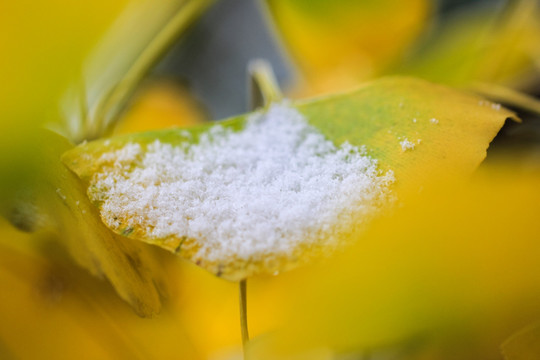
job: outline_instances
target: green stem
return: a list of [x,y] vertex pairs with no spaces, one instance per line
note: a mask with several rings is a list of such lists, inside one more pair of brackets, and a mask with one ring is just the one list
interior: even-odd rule
[[[248,68],[249,76],[250,110],[263,106],[268,106],[273,102],[280,101],[283,97],[278,85],[271,66],[266,60],[255,60],[250,63]],[[247,314],[247,280],[244,279],[239,282],[239,296],[240,320],[244,360],[247,356],[247,346],[249,342],[249,338]]]
[[253,109],[264,106],[268,106],[272,103],[282,100],[283,96],[279,87],[272,68],[269,62],[259,59],[251,61],[248,68],[250,81],[249,88],[250,86],[250,108]]
[[246,355],[246,347],[249,341],[248,325],[247,318],[247,281],[248,280],[244,279],[239,282],[239,294],[240,316],[240,321],[242,338],[242,342],[244,354],[244,358]]

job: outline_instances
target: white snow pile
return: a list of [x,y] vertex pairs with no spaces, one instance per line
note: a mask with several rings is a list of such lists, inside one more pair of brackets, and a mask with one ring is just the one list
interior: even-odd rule
[[311,126],[295,108],[284,103],[273,105],[265,112],[251,116],[242,130],[236,132],[218,124],[202,135],[197,142],[172,145],[156,141],[146,146],[133,143],[127,144],[124,148],[103,154],[98,162],[105,164],[92,178],[89,193],[92,200],[100,202],[101,216],[108,226],[114,229],[133,227],[143,229],[146,237],[152,239],[183,238],[196,239],[198,246],[196,257],[211,261],[234,259],[253,261],[268,257],[286,256],[302,245],[334,244],[342,231],[372,216],[387,198],[389,184],[394,180],[391,173],[382,174],[377,168],[377,162],[365,154],[364,150],[346,143],[338,147]]

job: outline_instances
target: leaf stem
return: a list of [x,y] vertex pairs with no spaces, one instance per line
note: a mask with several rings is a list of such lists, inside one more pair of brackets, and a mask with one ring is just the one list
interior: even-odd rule
[[240,316],[240,320],[242,339],[243,350],[244,354],[244,359],[246,355],[246,347],[249,341],[248,325],[247,318],[247,281],[248,280],[244,279],[239,282],[239,294]]
[[272,103],[282,100],[283,96],[278,84],[274,73],[272,67],[268,61],[260,59],[257,59],[250,62],[248,69],[249,75],[250,109],[254,109],[258,107],[268,106]]

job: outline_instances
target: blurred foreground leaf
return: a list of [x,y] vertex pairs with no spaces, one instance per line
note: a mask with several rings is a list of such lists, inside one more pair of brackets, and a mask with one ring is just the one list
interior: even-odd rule
[[[306,80],[294,94],[301,95],[330,92],[349,88],[363,81],[386,74],[406,75],[455,86],[467,87],[476,82],[504,85],[517,90],[532,90],[538,80],[540,59],[540,46],[538,40],[540,33],[540,11],[537,0],[510,1],[497,4],[486,4],[462,6],[461,10],[446,16],[440,13],[439,18],[433,17],[433,26],[425,26],[433,4],[428,1],[398,2],[391,0],[379,2],[359,1],[334,2],[321,0],[312,2],[300,0],[286,2],[267,0],[271,15]],[[499,90],[494,101],[505,101]],[[483,96],[493,93],[484,91]]]
[[59,123],[59,99],[72,80],[80,76],[80,70],[83,60],[128,2],[128,0],[98,0],[90,2],[83,2],[71,0],[56,0],[44,1],[22,0],[20,1],[2,1],[0,8],[0,41],[3,55],[0,60],[0,76],[3,84],[0,88],[0,169],[2,175],[0,182],[0,206],[4,205],[21,185],[36,176],[36,165],[33,154],[29,150],[32,141],[29,135],[37,127],[47,123]]
[[[76,261],[95,275],[107,277],[121,297],[132,305],[141,316],[152,316],[160,310],[160,291],[164,291],[161,266],[154,257],[153,250],[114,234],[102,224],[94,207],[90,204],[78,179],[61,164],[60,155],[72,146],[67,139],[47,131],[36,131],[34,127],[25,133],[26,139],[20,141],[24,150],[13,147],[6,157],[16,171],[15,179],[0,184],[3,197],[1,212],[20,228],[29,231],[48,229],[54,231]],[[89,60],[82,67],[82,59],[66,57],[73,62],[63,67],[63,58],[57,65],[63,76],[42,82],[68,87],[66,83],[81,77],[78,87],[72,90],[65,102],[66,127],[62,128],[57,122],[60,117],[56,112],[61,97],[56,88],[47,85],[46,108],[54,108],[55,112],[43,111],[33,115],[41,120],[35,124],[56,123],[56,128],[74,141],[98,137],[111,130],[143,77],[168,48],[210,4],[210,0],[169,0],[151,1],[143,0],[130,3]],[[185,100],[184,106],[169,107],[159,111],[157,106],[141,104],[141,99],[150,99],[149,95],[139,99],[137,107],[130,110],[119,132],[142,126],[140,116],[148,117],[149,112],[160,120],[144,125],[158,127],[172,123],[181,124],[202,121],[201,113],[185,93],[180,96],[172,86],[158,94],[160,99],[169,104],[180,98]],[[51,35],[51,39],[62,38],[61,44],[75,53],[88,51],[90,45],[81,39],[73,49],[64,43],[73,35],[70,29],[79,26],[70,22],[66,24],[60,21],[56,26],[64,33]],[[16,110],[39,108],[41,104],[29,96],[26,102],[7,102],[7,110],[15,104]],[[32,95],[41,88],[26,88],[26,93]],[[18,6],[7,4],[8,10],[19,11]],[[37,30],[31,27],[24,30],[33,35]],[[55,48],[54,44],[44,40],[43,43]],[[10,120],[20,119],[15,112]],[[105,11],[102,18],[111,21]],[[33,83],[40,85],[42,81],[36,78]],[[69,14],[74,10],[68,7],[64,10]],[[65,55],[65,49],[54,57]],[[42,73],[50,73],[46,68],[41,68]],[[31,48],[33,41],[24,45]],[[69,2],[59,1],[59,6]]]
[[[45,232],[30,234],[17,232],[4,221],[0,220],[0,283],[4,289],[0,295],[0,359],[56,359],[60,360],[83,359],[129,360],[134,359],[202,359],[185,333],[185,323],[181,317],[167,309],[163,309],[164,316],[150,320],[138,317],[127,304],[118,297],[113,288],[74,264],[62,250],[52,234]],[[120,266],[119,273],[125,272]]]
[[[127,8],[85,64],[82,78],[77,86],[68,93],[64,102],[67,136],[76,143],[85,140],[92,140],[110,133],[138,87],[147,74],[173,44],[184,34],[189,27],[207,8],[214,0],[167,0],[151,1],[145,0],[136,2]],[[133,36],[133,29],[138,29],[137,36]],[[145,24],[141,29],[140,24]]]
[[367,79],[375,77],[399,58],[421,32],[431,11],[432,4],[429,0],[398,1],[394,0],[372,1],[362,1],[350,0],[337,2],[324,0],[292,0],[288,1],[268,0],[266,2],[285,43],[298,64],[312,93],[326,93],[354,86]]
[[[406,191],[417,191],[422,188],[425,179],[435,176],[466,176],[472,173],[485,156],[488,145],[507,118],[513,116],[510,112],[477,97],[460,93],[444,87],[409,78],[387,78],[367,84],[354,92],[293,104],[307,118],[308,122],[337,145],[347,141],[353,145],[366,146],[369,154],[379,162],[380,169],[393,171],[396,179],[395,190],[398,195]],[[105,169],[116,159],[100,158],[105,153],[119,149],[129,143],[140,144],[145,152],[147,145],[155,141],[177,145],[184,143],[196,144],[200,136],[215,124],[182,130],[168,130],[136,134],[96,141],[78,147],[65,153],[63,161],[86,182],[96,173]],[[196,257],[193,250],[183,251],[182,245],[192,249],[202,239],[185,239],[180,235],[165,239],[149,238],[143,225],[129,226],[129,231],[121,227],[112,229],[121,234],[160,246],[194,262],[213,273],[230,280],[238,280],[259,272],[273,272],[264,261],[247,263],[233,259],[222,259],[215,261]],[[247,116],[240,116],[219,123],[236,131],[242,130]],[[304,260],[289,254],[279,262],[283,270]]]
[[95,275],[107,277],[121,297],[132,305],[137,313],[143,316],[152,316],[160,310],[160,291],[165,291],[162,277],[163,273],[161,266],[154,257],[152,251],[140,243],[134,242],[115,234],[103,225],[95,208],[89,201],[83,185],[60,161],[60,155],[73,146],[58,134],[43,130],[32,145],[39,156],[39,175],[26,187],[21,189],[16,201],[8,214],[9,219],[21,228],[32,231],[43,229],[48,229],[53,231],[77,262]]
[[189,92],[186,88],[170,80],[159,80],[143,86],[134,97],[133,102],[114,128],[113,133],[114,135],[140,132],[159,129],[164,129],[176,127],[187,127],[199,125],[210,120],[209,119],[202,106]]
[[474,82],[501,84],[518,89],[525,89],[531,86],[538,77],[538,62],[540,58],[540,47],[538,40],[540,33],[540,11],[537,0],[522,0],[507,3],[502,7],[479,6],[475,8],[469,7],[456,14],[436,30],[409,59],[393,71],[456,86],[467,86]]
[[[282,330],[253,340],[251,357],[258,359],[311,359],[314,354],[326,354],[327,358],[343,356],[361,356],[368,353],[375,358],[380,354],[397,351],[396,359],[494,359],[500,357],[500,344],[511,334],[539,317],[540,284],[538,273],[540,269],[540,248],[537,215],[540,211],[539,172],[516,176],[514,168],[495,167],[479,174],[470,182],[438,179],[419,194],[414,192],[404,199],[404,206],[376,220],[366,232],[357,237],[356,245],[327,262],[282,275],[283,291],[290,303]],[[533,359],[538,343],[538,329],[508,341],[502,348],[508,359]]]

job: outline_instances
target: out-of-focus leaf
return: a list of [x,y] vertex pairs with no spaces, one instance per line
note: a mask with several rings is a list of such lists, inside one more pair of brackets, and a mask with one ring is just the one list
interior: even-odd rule
[[23,0],[19,1],[3,1],[0,5],[0,44],[3,54],[0,60],[0,76],[3,84],[0,88],[0,169],[2,176],[0,183],[0,205],[4,203],[22,183],[36,176],[33,154],[28,151],[31,141],[28,135],[36,126],[59,121],[59,100],[65,90],[73,79],[79,77],[82,62],[92,48],[128,2],[128,0],[98,0],[90,2],[83,2],[72,0],[56,0],[44,1]]
[[522,0],[514,2],[508,2],[506,7],[502,8],[484,6],[475,9],[467,8],[449,20],[427,40],[420,49],[395,71],[401,74],[416,76],[442,83],[461,86],[468,85],[472,82],[498,83],[517,88],[527,86],[538,72],[535,64],[538,60],[540,49],[538,39],[540,35],[540,20],[538,5],[535,0]]
[[534,97],[508,87],[494,84],[478,83],[474,83],[469,88],[475,92],[493,101],[503,103],[504,105],[523,110],[540,115],[540,100]]
[[[66,139],[52,134],[40,132],[25,143],[28,148],[13,163],[21,163],[20,168],[31,168],[25,172],[26,176],[9,188],[17,191],[6,191],[10,197],[2,203],[2,211],[13,223],[26,230],[33,230],[52,227],[77,261],[95,274],[107,277],[115,287],[121,297],[130,303],[138,313],[144,316],[150,316],[158,312],[160,307],[159,289],[161,280],[160,266],[152,257],[152,250],[110,232],[102,223],[84,193],[84,189],[76,177],[59,162],[60,154],[71,147]],[[112,120],[119,114],[142,77],[176,37],[210,4],[211,0],[161,0],[157,2],[144,0],[131,3],[84,68],[84,78],[82,84],[74,90],[72,102],[68,104],[68,124],[72,126],[62,130],[76,141],[103,135],[112,124]],[[69,67],[58,61],[59,68],[70,76],[46,79],[50,84],[68,86],[63,82],[80,76],[82,60],[71,58],[74,63]],[[61,97],[54,87],[46,86],[55,97],[45,97],[56,110]],[[131,119],[145,111],[156,110],[152,106],[145,108],[140,106],[132,111],[124,124],[133,123]],[[58,120],[58,114],[43,112],[35,117],[42,116],[49,122]],[[55,24],[65,31],[50,38],[73,35],[63,24]],[[33,108],[39,105],[30,96],[24,108]],[[194,110],[181,120],[188,123],[187,116],[196,117]],[[34,94],[34,87],[27,87],[27,94]],[[8,9],[16,11],[18,7],[7,4]],[[20,154],[15,147],[11,153]],[[89,45],[83,42],[86,52]],[[80,48],[76,47],[71,51],[78,52]],[[133,28],[140,29],[134,35]],[[33,42],[28,42],[25,46],[32,46]],[[44,67],[41,72],[50,73]],[[74,64],[76,71],[70,71]],[[68,6],[65,11],[73,11]],[[39,78],[33,80],[40,84]],[[51,46],[49,41],[42,42]],[[158,127],[164,124],[154,123]]]
[[23,0],[19,1],[4,1],[1,6],[0,17],[0,41],[4,55],[0,61],[0,72],[4,85],[0,90],[2,127],[21,126],[20,122],[33,125],[58,120],[58,102],[62,94],[72,80],[80,75],[81,64],[89,51],[97,42],[128,2],[128,0],[105,1],[101,0],[86,3],[70,0],[53,0],[45,2],[41,1]]
[[[86,64],[82,84],[73,89],[65,101],[68,136],[75,142],[94,139],[105,135],[115,123],[139,84],[151,68],[165,53],[168,49],[204,11],[214,0],[162,0],[158,2],[145,0],[133,3],[122,15]],[[139,29],[135,37],[133,33],[133,29]]]
[[364,1],[292,0],[288,1],[266,0],[271,14],[284,40],[299,66],[308,84],[309,93],[326,93],[357,85],[361,81],[377,76],[392,63],[398,60],[423,29],[431,10],[432,5],[430,1],[424,0],[403,1],[389,0],[378,1],[374,0]]
[[119,295],[133,306],[136,312],[142,316],[151,316],[157,313],[161,307],[160,298],[160,291],[165,291],[162,277],[164,272],[161,266],[153,256],[152,249],[144,245],[114,234],[102,223],[95,208],[89,201],[85,193],[85,188],[78,178],[63,165],[60,160],[61,154],[72,148],[71,144],[59,135],[48,131],[43,131],[33,145],[39,155],[39,170],[41,175],[20,192],[10,214],[12,222],[27,230],[49,229],[56,233],[62,243],[79,264],[89,270],[95,275],[106,277],[116,289]]
[[540,358],[540,326],[537,324],[528,327],[511,336],[511,337],[502,344],[501,350],[506,360],[534,360]]
[[175,311],[165,310],[166,315],[151,320],[139,318],[115,293],[109,284],[96,278],[72,263],[68,256],[59,249],[57,241],[48,233],[29,234],[18,232],[0,219],[0,280],[3,290],[0,294],[0,359],[56,359],[60,360],[83,359],[172,359],[179,358],[192,360],[205,358],[198,353],[185,332],[185,322]]
[[[516,176],[514,167],[490,169],[477,175],[471,182],[438,181],[434,184],[427,181],[425,192],[411,194],[405,199],[403,207],[375,221],[348,251],[320,265],[300,269],[282,275],[284,293],[291,303],[282,330],[252,341],[253,359],[291,358],[310,359],[306,354],[318,349],[340,354],[360,354],[367,350],[375,356],[377,348],[389,348],[420,339],[419,349],[405,359],[484,359],[500,357],[500,345],[510,333],[522,327],[540,314],[540,282],[537,275],[540,270],[540,233],[537,225],[540,208],[539,173]],[[533,350],[528,339],[523,350]],[[511,350],[511,341],[505,349]]]
[[[367,84],[354,92],[291,104],[307,117],[308,122],[336,144],[341,144],[347,141],[353,145],[366,146],[369,154],[378,161],[380,168],[385,171],[392,170],[396,179],[394,190],[398,196],[404,191],[419,191],[426,178],[437,176],[468,176],[485,157],[487,147],[505,121],[512,113],[480,98],[426,82],[409,78],[387,78]],[[104,153],[119,149],[129,143],[138,143],[145,149],[148,144],[157,140],[175,145],[188,142],[196,143],[200,135],[215,124],[184,130],[169,130],[130,135],[92,142],[78,147],[66,153],[63,158],[66,164],[85,181],[89,181],[95,173],[101,171],[106,164],[99,160]],[[259,272],[275,271],[266,268],[267,264],[263,261],[252,263],[241,262],[236,259],[221,259],[213,262],[203,258],[193,258],[193,251],[182,252],[182,247],[187,241],[191,246],[201,239],[185,239],[180,236],[164,239],[149,238],[142,226],[132,226],[127,233],[120,228],[112,229],[127,236],[163,247],[197,263],[204,268],[229,280],[238,280]],[[247,116],[241,116],[219,123],[234,130],[242,130]],[[281,260],[285,269],[295,263],[293,254]]]
[[210,120],[202,107],[190,93],[187,89],[171,81],[162,80],[149,84],[141,89],[129,109],[122,117],[114,128],[113,133],[114,135],[139,132],[160,129],[164,129],[176,127],[188,127],[198,125]]
[[[143,319],[136,315],[125,302],[119,298],[109,284],[92,276],[71,262],[69,255],[62,252],[52,233],[27,234],[17,231],[0,218],[0,283],[6,288],[0,294],[0,358],[5,359],[123,359],[173,359],[196,360],[229,358],[225,354],[241,354],[238,314],[237,285],[218,278],[188,262],[179,261],[174,255],[163,252],[162,260],[167,267],[167,277],[173,279],[170,283],[170,301],[166,302],[159,316],[152,319]],[[283,321],[283,298],[279,277],[263,277],[251,280],[248,290],[250,332],[255,336],[270,331]]]

